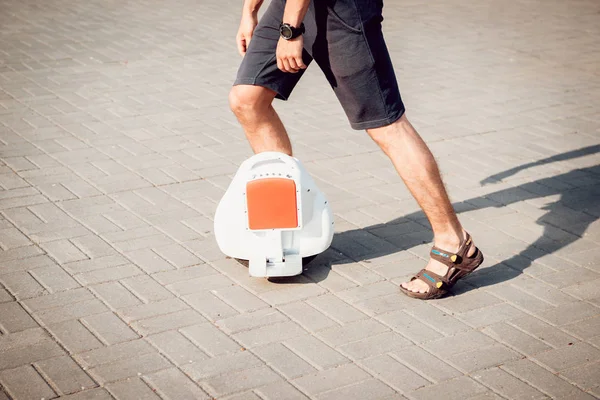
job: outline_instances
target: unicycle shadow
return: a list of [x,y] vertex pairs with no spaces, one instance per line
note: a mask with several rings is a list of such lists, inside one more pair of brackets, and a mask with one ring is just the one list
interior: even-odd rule
[[[549,196],[558,196],[557,200],[541,209],[548,211],[535,221],[544,228],[542,234],[523,250],[503,259],[496,257],[499,261],[492,265],[484,265],[457,285],[456,292],[464,292],[480,287],[498,284],[515,278],[540,258],[560,251],[580,240],[590,225],[600,218],[600,164],[532,181],[453,204],[458,213],[493,208],[502,208],[517,203]],[[344,264],[359,263],[369,266],[372,261],[425,244],[431,243],[433,236],[424,214],[420,210],[384,223],[347,231],[335,234],[331,248],[306,267],[305,275],[317,282],[326,278],[328,273],[335,264],[343,274]],[[594,145],[518,166],[486,178],[480,184],[493,184],[528,168],[600,153],[600,145]],[[419,269],[425,266],[427,260],[423,260]],[[487,249],[481,248],[485,255]],[[401,257],[397,263],[403,263]]]

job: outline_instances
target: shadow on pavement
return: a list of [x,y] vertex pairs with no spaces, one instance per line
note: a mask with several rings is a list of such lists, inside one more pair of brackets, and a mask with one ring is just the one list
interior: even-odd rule
[[[537,259],[548,254],[554,253],[579,240],[590,225],[600,217],[600,164],[589,168],[578,169],[562,174],[526,183],[454,204],[457,213],[493,207],[502,207],[523,201],[554,195],[559,195],[558,200],[542,208],[548,212],[535,221],[544,227],[543,234],[523,251],[490,267],[475,272],[467,278],[467,282],[476,282],[474,286],[481,287],[497,284],[514,278],[519,275]],[[432,241],[432,231],[424,226],[429,226],[422,212],[416,212],[388,222],[336,234],[331,248],[306,267],[305,271],[311,279],[319,281],[325,278],[332,265],[358,261],[368,262],[373,259],[396,253]],[[600,152],[600,145],[595,145],[568,152],[516,167],[489,177],[480,182],[484,184],[498,182],[528,168],[589,155]],[[511,267],[498,269],[501,263]],[[568,231],[564,230],[564,223],[568,223]],[[462,287],[461,292],[468,291],[468,288]],[[422,225],[414,221],[422,221]]]

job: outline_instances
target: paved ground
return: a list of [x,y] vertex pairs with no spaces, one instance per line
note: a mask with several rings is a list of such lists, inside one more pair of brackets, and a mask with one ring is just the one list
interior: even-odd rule
[[385,29],[410,117],[435,152],[462,220],[488,257],[483,269],[458,286],[456,296],[429,303],[409,300],[398,292],[397,284],[424,265],[432,234],[391,165],[363,132],[352,131],[318,68],[311,67],[289,103],[277,105],[291,133],[296,151],[334,205],[338,230],[332,248],[317,259],[300,278],[272,282],[248,278],[246,268],[220,254],[211,233],[214,208],[239,163],[251,153],[227,105],[227,94],[239,61],[233,40],[239,18],[240,1],[68,1],[0,0],[0,399],[110,399],[335,399],[532,398],[585,399],[600,397],[600,85],[600,2],[593,0],[527,0],[460,2],[456,0],[386,2]]

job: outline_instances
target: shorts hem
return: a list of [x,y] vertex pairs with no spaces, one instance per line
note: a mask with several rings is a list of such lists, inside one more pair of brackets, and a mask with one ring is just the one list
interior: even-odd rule
[[272,90],[276,93],[276,98],[286,101],[289,99],[289,94],[283,93],[279,88],[274,85],[268,83],[259,79],[247,78],[239,78],[234,81],[233,86],[246,84],[247,85],[260,86]]
[[355,130],[362,130],[378,128],[390,125],[400,119],[405,113],[405,108],[403,108],[396,112],[395,115],[382,119],[368,121],[356,122],[350,122],[350,126]]

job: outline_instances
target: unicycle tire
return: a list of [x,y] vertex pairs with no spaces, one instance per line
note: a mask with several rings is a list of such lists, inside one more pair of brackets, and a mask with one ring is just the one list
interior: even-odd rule
[[[312,256],[303,257],[302,262],[303,267],[307,266],[310,263],[318,256],[316,255],[310,255]],[[249,267],[249,262],[248,260],[235,258],[235,260],[247,268]]]

